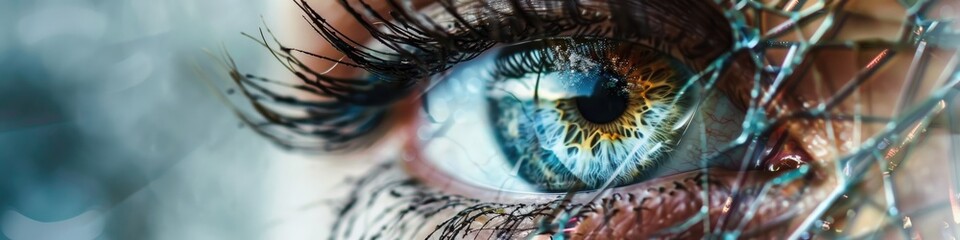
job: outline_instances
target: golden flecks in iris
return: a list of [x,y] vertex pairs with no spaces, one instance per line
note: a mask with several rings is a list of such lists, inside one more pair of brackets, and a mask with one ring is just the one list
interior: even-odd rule
[[654,54],[635,54],[634,58],[609,57],[607,66],[623,80],[628,81],[623,92],[628,95],[628,102],[624,115],[614,121],[607,123],[596,123],[587,121],[581,116],[573,99],[563,99],[555,102],[556,114],[558,114],[564,129],[564,144],[569,148],[574,148],[582,152],[591,152],[602,142],[620,142],[625,139],[644,137],[640,130],[657,131],[652,128],[659,128],[666,124],[663,120],[659,121],[652,121],[648,115],[652,115],[650,110],[656,108],[655,105],[671,102],[676,94],[676,72],[670,64],[661,56]]
[[[554,88],[546,88],[556,92],[544,91],[560,97],[541,97],[535,101],[531,94],[518,94],[497,96],[499,126],[517,126],[517,130],[500,128],[508,154],[512,154],[521,176],[546,189],[568,189],[583,184],[592,188],[601,185],[613,176],[615,185],[626,184],[634,181],[648,169],[668,156],[678,134],[673,127],[687,108],[685,101],[677,101],[684,68],[679,68],[670,57],[655,50],[636,45],[579,39],[569,43],[561,41],[545,43],[564,46],[550,46],[542,54],[552,56],[543,61],[553,64],[547,73],[568,74],[548,78],[551,84],[575,89],[580,84],[597,84],[593,78],[586,82],[579,82],[587,74],[598,73],[609,79],[597,79],[606,87],[619,87],[626,98],[623,113],[612,121],[603,123],[592,122],[583,116],[578,105],[577,94]],[[529,81],[523,86],[535,86],[538,77],[510,79],[518,81]],[[529,117],[521,116],[520,111],[527,111]],[[508,81],[499,81],[494,84],[508,83]],[[623,164],[627,164],[625,168],[618,168]],[[582,46],[574,49],[568,46]],[[539,89],[528,89],[535,92]]]

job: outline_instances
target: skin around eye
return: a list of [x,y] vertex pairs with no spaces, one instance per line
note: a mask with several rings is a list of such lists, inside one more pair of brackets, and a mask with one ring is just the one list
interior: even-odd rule
[[[829,197],[841,184],[842,167],[834,173],[834,161],[855,151],[871,136],[887,128],[885,124],[853,123],[839,121],[808,120],[783,123],[783,131],[798,138],[778,141],[771,140],[775,149],[781,149],[784,157],[809,152],[814,163],[796,183],[773,189],[763,187],[765,183],[773,182],[780,177],[761,174],[744,177],[739,171],[708,170],[704,175],[668,174],[659,181],[650,181],[611,190],[620,197],[602,197],[603,203],[590,204],[594,199],[587,194],[574,194],[574,202],[588,204],[582,212],[569,219],[576,224],[567,231],[572,237],[648,236],[640,234],[668,229],[676,223],[699,216],[692,209],[709,209],[706,217],[713,228],[720,230],[733,224],[734,218],[747,216],[731,213],[747,213],[759,209],[759,214],[743,225],[745,229],[758,229],[765,222],[780,223],[787,229],[794,229],[810,217],[816,206],[825,199],[856,205],[866,201],[885,204],[883,177],[875,177],[848,189],[867,189],[862,193]],[[916,174],[894,174],[892,178],[900,183],[892,186],[897,192],[900,216],[863,207],[850,211],[830,211],[821,215],[812,215],[824,231],[810,231],[819,234],[868,234],[877,228],[893,224],[902,228],[904,221],[910,221],[916,232],[939,233],[942,226],[953,226],[949,210],[928,218],[910,214],[930,206],[939,206],[942,211],[951,188],[943,176],[951,176],[949,156],[949,134],[934,130],[924,131],[927,136],[925,143],[913,149],[910,163],[897,161],[899,172]],[[815,107],[855,78],[857,72],[883,54],[883,50],[847,51],[825,51],[815,52],[807,57],[819,68],[796,82],[818,82],[824,84],[799,84],[785,95],[800,98],[797,102],[785,101],[779,110],[784,114],[795,110]],[[841,113],[893,117],[902,115],[897,98],[905,86],[902,75],[908,72],[913,55],[909,51],[899,51],[884,71],[849,100],[842,102]],[[527,194],[506,198],[498,195],[504,191],[499,192],[459,183],[461,179],[451,178],[446,172],[462,175],[467,171],[508,172],[515,169],[508,165],[486,168],[462,165],[453,171],[426,167],[421,155],[408,158],[410,171],[428,188],[403,189],[419,193],[437,191],[468,195],[496,195],[476,198],[499,203],[544,203],[564,194],[532,197]],[[904,9],[894,1],[872,4],[860,2],[848,6],[852,10],[872,17],[850,20],[868,22],[872,19],[893,19],[897,21],[873,25],[870,32],[898,32]],[[918,100],[928,96],[938,89],[939,73],[949,65],[952,51],[934,48],[920,88]],[[462,145],[451,148],[478,149],[483,147],[479,136],[465,142],[446,141],[446,145]],[[781,65],[789,55],[789,51],[770,51],[767,57],[770,62]],[[439,119],[464,119],[455,111],[444,113],[434,111],[430,114]],[[841,39],[863,38],[871,33],[854,31],[841,31]],[[752,79],[750,65],[737,61],[732,68],[746,69],[743,76],[727,76]],[[333,25],[340,29],[351,29],[349,21],[330,18]],[[751,190],[767,195],[752,195],[741,202],[729,200]],[[672,224],[637,223],[630,219],[659,219]],[[787,20],[766,15],[767,26],[775,26]],[[437,222],[454,219],[459,212],[437,215]],[[357,194],[391,196],[392,192],[379,192],[367,189]],[[750,94],[750,84],[744,84],[742,89],[728,89],[729,92]],[[485,162],[509,161],[493,157],[469,160],[471,162]],[[802,36],[816,35],[816,27],[804,27]],[[409,136],[429,138],[431,134],[410,130]],[[431,151],[411,144],[417,141],[408,141],[408,149],[425,152]],[[370,214],[390,212],[389,208],[363,210]],[[317,48],[336,57],[337,52],[324,45]],[[878,236],[901,236],[898,231],[879,232]],[[322,11],[331,14],[342,14],[337,6]],[[793,233],[787,230],[773,233],[769,236],[788,236]],[[447,156],[471,156],[465,149]],[[504,207],[493,212],[523,211],[519,209]],[[818,1],[807,1],[799,9],[815,6]],[[640,230],[622,229],[614,226],[650,226],[635,228]],[[868,176],[881,176],[881,170],[876,170]],[[434,140],[431,145],[441,144],[441,140]],[[686,209],[671,212],[663,209]],[[632,215],[616,214],[637,211]],[[763,152],[765,149],[746,149]],[[529,223],[523,227],[536,227]],[[940,5],[956,5],[950,2]]]

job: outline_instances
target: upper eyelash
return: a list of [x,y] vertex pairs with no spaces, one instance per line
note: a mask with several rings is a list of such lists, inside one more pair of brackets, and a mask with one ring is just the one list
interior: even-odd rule
[[[363,1],[354,7],[345,0],[338,1],[345,9],[383,49],[374,49],[346,36],[332,25],[304,0],[297,3],[315,32],[344,56],[340,57],[322,56],[298,49],[285,46],[270,33],[271,42],[262,31],[259,37],[251,37],[265,47],[291,72],[302,82],[295,84],[288,84],[251,74],[242,74],[231,64],[232,77],[261,119],[256,120],[244,113],[238,112],[241,118],[257,132],[285,148],[310,151],[322,151],[351,150],[370,145],[374,141],[356,141],[362,138],[379,136],[383,129],[378,127],[387,119],[393,103],[413,93],[424,79],[447,70],[459,63],[474,58],[499,43],[510,43],[567,33],[571,36],[611,34],[622,39],[653,30],[641,27],[635,32],[618,30],[609,26],[597,26],[605,20],[621,24],[630,24],[633,19],[623,16],[638,14],[629,7],[617,7],[618,4],[631,5],[630,1],[587,6],[576,1],[551,0],[535,2],[528,0],[502,0],[498,6],[486,1],[471,1],[472,5],[455,5],[452,0],[437,1],[440,12],[434,15],[428,15],[406,7],[395,0],[387,1],[392,20],[388,20]],[[302,60],[312,58],[362,70],[362,78],[335,78],[309,66]],[[307,116],[294,116],[280,111],[278,105],[303,111]],[[451,22],[444,27],[433,21],[435,17],[447,17]],[[321,100],[307,100],[290,94],[297,91]],[[667,39],[652,43],[652,48],[662,48]],[[599,14],[599,7],[606,8],[607,15]],[[658,20],[658,24],[669,25],[668,21]],[[657,15],[640,10],[639,14]]]
[[346,64],[345,62],[344,64]]

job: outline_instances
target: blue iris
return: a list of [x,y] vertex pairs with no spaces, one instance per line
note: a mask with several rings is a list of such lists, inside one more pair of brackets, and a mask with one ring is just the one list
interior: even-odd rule
[[562,191],[597,188],[610,181],[617,186],[632,183],[667,156],[679,141],[681,118],[692,105],[691,94],[678,94],[682,81],[687,79],[689,72],[672,58],[658,51],[637,45],[600,39],[576,39],[567,38],[540,41],[517,45],[500,53],[498,57],[498,68],[487,95],[491,120],[496,137],[506,158],[518,168],[521,177],[545,191]]

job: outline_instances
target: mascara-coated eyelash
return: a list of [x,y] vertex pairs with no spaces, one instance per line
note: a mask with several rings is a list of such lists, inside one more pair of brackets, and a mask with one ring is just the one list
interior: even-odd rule
[[[317,151],[349,150],[368,145],[384,130],[382,126],[397,101],[422,88],[422,84],[433,75],[446,71],[458,63],[472,59],[495,45],[556,36],[602,36],[615,39],[646,39],[645,45],[675,56],[693,69],[699,69],[731,46],[729,26],[723,24],[724,17],[709,5],[690,0],[664,2],[527,0],[469,1],[440,0],[423,13],[395,1],[389,1],[389,17],[382,15],[366,3],[353,4],[340,0],[340,4],[349,15],[355,18],[374,44],[365,44],[344,34],[305,1],[297,3],[318,35],[344,55],[340,56],[321,56],[281,44],[275,39],[268,41],[264,33],[258,38],[301,83],[291,84],[234,71],[232,76],[261,119],[241,114],[241,118],[262,135],[287,148]],[[318,59],[362,71],[356,78],[340,78],[326,75],[324,70],[312,68],[304,62],[309,59]],[[289,109],[296,109],[307,114],[290,114]],[[300,95],[283,94],[293,92]]]

